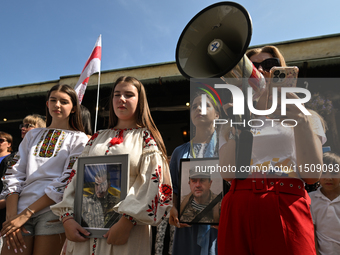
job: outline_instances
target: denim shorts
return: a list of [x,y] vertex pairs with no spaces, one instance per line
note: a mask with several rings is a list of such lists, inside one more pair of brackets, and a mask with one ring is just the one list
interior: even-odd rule
[[59,221],[59,217],[55,215],[52,211],[49,211],[35,217],[31,218],[23,225],[30,234],[27,234],[22,232],[23,235],[28,236],[45,235],[49,235],[60,234],[65,232],[63,225],[61,221]]

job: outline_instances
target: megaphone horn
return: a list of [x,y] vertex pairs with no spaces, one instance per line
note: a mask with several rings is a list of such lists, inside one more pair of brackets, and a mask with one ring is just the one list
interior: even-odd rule
[[263,76],[253,65],[245,54],[250,42],[252,31],[252,24],[250,16],[246,9],[242,6],[233,2],[220,2],[207,7],[194,16],[186,26],[179,38],[176,49],[176,63],[181,74],[187,78],[217,78],[230,79],[254,78],[259,81],[249,85],[253,87],[255,100],[262,94],[265,83]]

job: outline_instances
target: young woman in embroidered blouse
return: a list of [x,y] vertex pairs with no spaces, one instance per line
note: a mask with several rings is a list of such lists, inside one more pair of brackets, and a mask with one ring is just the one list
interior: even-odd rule
[[[90,234],[76,222],[72,217],[77,174],[76,173],[68,185],[62,202],[52,207],[53,212],[60,217],[64,224],[66,236],[69,241],[67,247],[66,254],[113,254],[126,255],[151,254],[151,230],[150,225],[156,225],[160,223],[170,209],[172,202],[172,188],[170,175],[166,157],[166,151],[161,136],[152,119],[148,105],[144,87],[136,78],[122,76],[116,81],[113,88],[110,102],[109,129],[99,131],[90,139],[81,156],[124,154],[130,154],[129,190],[126,198],[115,206],[114,210],[124,216],[115,224],[109,230],[102,239],[92,238],[84,238]],[[72,169],[76,169],[76,163]]]
[[15,254],[19,250],[24,254],[59,254],[65,239],[64,230],[57,217],[50,211],[50,205],[60,202],[73,164],[84,148],[88,139],[84,132],[80,117],[80,110],[76,92],[69,85],[54,85],[47,95],[46,110],[47,119],[46,124],[47,128],[36,128],[27,133],[19,147],[19,151],[14,158],[15,164],[6,171],[11,175],[6,175],[4,182],[5,187],[3,192],[6,197],[6,216],[7,220],[3,225],[1,235],[6,237],[6,243],[3,247],[1,254]]

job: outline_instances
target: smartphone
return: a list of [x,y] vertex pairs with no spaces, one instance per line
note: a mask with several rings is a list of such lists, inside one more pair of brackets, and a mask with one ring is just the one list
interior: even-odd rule
[[270,85],[273,87],[296,87],[299,69],[297,66],[280,67],[274,66],[270,71]]
[[[299,69],[297,66],[280,67],[274,66],[270,71],[269,87],[271,92],[273,87],[296,87]],[[271,114],[267,116],[272,119],[279,119],[283,117],[284,116],[279,116],[272,114]],[[268,97],[268,105],[270,106],[272,102],[271,102]],[[278,105],[277,109],[280,109],[280,105]],[[270,92],[269,96],[272,93]]]

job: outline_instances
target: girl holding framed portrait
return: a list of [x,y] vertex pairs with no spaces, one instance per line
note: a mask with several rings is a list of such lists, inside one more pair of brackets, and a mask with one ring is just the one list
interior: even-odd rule
[[[129,154],[129,189],[125,199],[114,206],[114,210],[123,216],[118,222],[114,224],[102,238],[91,238],[88,231],[83,228],[73,218],[76,181],[78,174],[74,171],[74,177],[70,179],[62,202],[52,207],[53,212],[58,215],[63,223],[68,241],[66,254],[151,254],[151,225],[157,225],[165,218],[172,205],[172,187],[168,164],[166,158],[166,150],[161,136],[152,119],[148,105],[144,86],[136,78],[123,76],[118,78],[113,87],[110,99],[109,129],[101,130],[92,136],[80,157],[107,155]],[[73,168],[77,170],[77,161]]]

